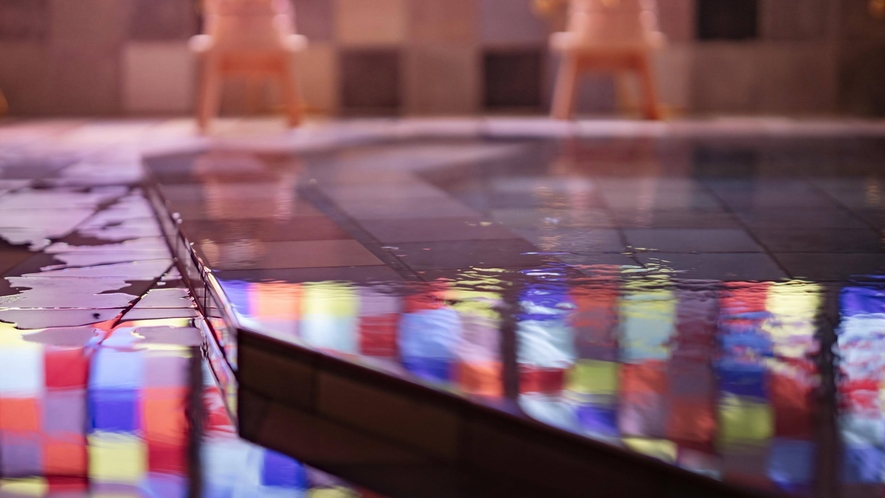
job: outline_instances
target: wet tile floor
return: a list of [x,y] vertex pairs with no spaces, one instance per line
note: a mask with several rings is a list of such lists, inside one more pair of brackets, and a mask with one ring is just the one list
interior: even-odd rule
[[[223,393],[225,385],[204,358],[203,322],[175,267],[155,217],[138,184],[142,176],[140,161],[115,149],[92,155],[95,146],[70,148],[46,143],[35,149],[15,140],[0,148],[0,268],[0,443],[0,496],[228,497],[233,496],[376,496],[286,456],[239,439],[228,409],[235,401]],[[9,128],[0,130],[0,137],[9,137]]]
[[[613,123],[614,134],[583,124],[575,134],[546,133],[557,125],[515,121],[495,123],[348,123],[292,137],[219,140],[202,152],[152,153],[147,165],[199,256],[210,265],[242,322],[257,331],[455,392],[474,401],[521,412],[540,421],[728,482],[796,495],[876,496],[885,491],[881,345],[885,328],[885,260],[883,256],[885,139],[862,126],[759,133],[768,127],[697,126],[688,133],[662,133]],[[168,329],[154,339],[124,324],[163,321],[184,309],[180,287],[138,186],[117,158],[84,161],[42,151],[4,170],[0,234],[8,244],[0,253],[6,280],[0,320],[69,340],[67,331],[110,321],[113,333],[78,341],[92,352],[114,347],[114,333],[130,348],[149,351],[153,341],[196,352]],[[204,478],[265,484],[268,473],[240,478],[208,457],[202,460]],[[196,486],[183,466],[157,480]],[[44,469],[7,485],[46,485]],[[134,487],[152,482],[149,458],[140,468]],[[82,177],[101,179],[106,170],[121,180],[84,184]],[[144,428],[134,440],[151,450]],[[281,461],[294,468],[299,464],[252,446]],[[98,126],[79,135],[104,136]],[[288,480],[302,472],[280,471]]]

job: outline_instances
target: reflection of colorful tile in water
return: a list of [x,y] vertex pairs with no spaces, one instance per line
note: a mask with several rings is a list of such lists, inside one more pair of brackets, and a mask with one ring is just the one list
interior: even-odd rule
[[846,490],[875,486],[868,491],[882,493],[885,480],[885,415],[882,402],[885,382],[885,289],[877,286],[843,288],[840,298],[841,324],[838,330],[838,349],[841,359],[840,364],[839,390],[841,410],[839,425],[843,446],[842,477]]
[[811,357],[818,349],[817,322],[821,301],[819,285],[797,282],[767,284],[740,284],[727,288],[721,301],[720,337],[722,353],[717,369],[720,376],[719,428],[719,447],[723,454],[726,475],[739,476],[744,479],[759,480],[758,469],[744,465],[747,458],[765,462],[764,475],[779,488],[793,492],[804,492],[812,486],[815,453],[812,400],[819,381],[817,371]]
[[345,356],[355,360],[371,360],[428,381],[453,387],[465,394],[498,397],[503,393],[502,366],[500,359],[500,317],[495,309],[500,299],[496,293],[458,288],[454,283],[442,282],[409,288],[359,287],[341,282],[321,282],[300,284],[224,282],[224,286],[244,323],[258,330],[282,339],[292,340],[328,353]]

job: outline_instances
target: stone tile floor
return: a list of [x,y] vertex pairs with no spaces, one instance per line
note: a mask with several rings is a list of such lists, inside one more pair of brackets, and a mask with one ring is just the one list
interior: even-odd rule
[[25,122],[0,128],[3,159],[0,235],[8,243],[0,253],[5,277],[0,320],[26,328],[51,330],[194,314],[182,301],[173,274],[139,187],[138,152],[148,153],[150,170],[200,256],[209,263],[243,322],[265,333],[451,390],[480,403],[507,404],[535,419],[727,482],[796,495],[861,496],[883,492],[880,394],[882,333],[885,328],[885,258],[883,254],[885,127],[875,123],[795,123],[769,119],[690,123],[561,123],[515,120],[353,121],[270,135],[265,123],[228,122],[213,139],[193,139],[182,122]]
[[235,400],[225,393],[229,380],[220,379],[204,357],[204,323],[174,264],[153,212],[143,195],[141,159],[132,141],[116,143],[132,124],[38,122],[0,126],[0,308],[0,496],[163,496],[375,496],[291,458],[240,439],[228,409]]

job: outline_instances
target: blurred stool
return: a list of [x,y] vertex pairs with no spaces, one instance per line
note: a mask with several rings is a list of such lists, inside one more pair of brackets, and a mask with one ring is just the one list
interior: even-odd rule
[[657,97],[650,55],[652,51],[664,44],[663,34],[658,31],[655,0],[570,0],[566,32],[553,33],[550,40],[551,49],[560,53],[561,59],[556,81],[551,116],[557,119],[569,119],[573,113],[575,90],[581,73],[588,72],[634,73],[638,76],[643,97],[642,112],[646,119],[661,119],[661,113]]
[[197,119],[200,130],[204,132],[219,110],[223,80],[227,76],[234,75],[245,76],[250,83],[260,78],[271,78],[279,83],[284,101],[288,121],[291,126],[297,126],[302,118],[302,104],[297,82],[294,55],[307,47],[307,41],[304,36],[295,34],[294,12],[288,0],[205,0],[205,33],[192,37],[189,44],[192,51],[199,55],[202,65],[197,102]]

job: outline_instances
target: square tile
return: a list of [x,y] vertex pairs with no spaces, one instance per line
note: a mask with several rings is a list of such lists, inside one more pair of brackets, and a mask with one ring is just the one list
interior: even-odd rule
[[381,219],[360,221],[361,226],[382,243],[421,242],[467,240],[501,240],[519,237],[500,224],[476,218],[471,219],[457,218],[429,218],[417,220],[385,220]]
[[480,35],[480,41],[484,46],[495,45],[545,45],[548,34],[548,29],[543,20],[532,12],[530,3],[510,0],[478,0]]
[[541,87],[543,52],[537,49],[509,50],[487,51],[483,55],[483,64],[484,106],[489,109],[502,108],[527,108],[536,109],[541,106]]
[[557,193],[541,190],[533,192],[517,192],[485,191],[477,190],[459,193],[455,195],[464,202],[481,211],[491,211],[499,209],[522,208],[534,208],[540,210],[576,211],[599,208],[604,208],[605,204],[598,195],[591,193],[582,193],[578,195],[563,193]]
[[754,280],[777,280],[788,276],[771,257],[765,254],[757,253],[711,253],[697,254],[675,253],[641,253],[636,255],[642,264],[654,269],[659,269],[666,272],[673,271],[673,277],[688,279],[706,279],[731,281]]
[[762,38],[780,40],[804,40],[821,39],[826,35],[828,23],[831,17],[831,9],[832,3],[825,0],[761,0],[760,11],[760,30]]
[[328,42],[334,40],[335,36],[335,2],[328,0],[291,0],[295,11],[296,28],[298,33],[307,37],[311,44],[318,42]]
[[538,250],[544,252],[566,252],[578,254],[606,252],[619,253],[624,250],[624,243],[618,230],[608,229],[544,228],[540,229],[521,228],[512,230],[535,245]]
[[322,241],[272,242],[255,243],[253,248],[248,248],[241,242],[233,243],[228,245],[203,243],[198,246],[200,251],[207,257],[209,264],[213,269],[224,270],[335,267],[383,265],[381,261],[356,241],[348,240],[328,240]]
[[475,0],[409,0],[409,40],[421,44],[426,43],[439,45],[449,43],[454,43],[469,46],[478,38],[478,9]]
[[885,33],[882,28],[882,21],[878,19],[870,14],[870,2],[863,0],[845,0],[838,3],[839,33],[843,38],[858,40],[881,40],[885,39]]
[[806,278],[814,280],[843,281],[855,276],[885,276],[885,258],[880,254],[846,254],[824,253],[815,254],[805,253],[792,253],[788,254],[775,254],[776,258],[794,278]]
[[154,41],[185,40],[198,33],[198,29],[200,21],[196,5],[189,2],[183,2],[176,0],[134,0],[130,20],[128,25],[130,38],[134,40]]
[[363,0],[333,0],[336,17],[336,40],[343,46],[364,46],[395,45],[405,41],[408,21],[408,5],[406,0],[374,0],[370,2]]
[[552,228],[614,228],[617,224],[607,210],[601,209],[564,209],[508,208],[506,209],[494,209],[490,212],[492,217],[509,228],[527,228],[531,229]]
[[[301,90],[308,110],[312,112],[332,113],[339,108],[339,91],[340,87],[336,48],[330,43],[315,42],[311,40],[308,49],[299,54],[297,61],[297,69]],[[328,0],[319,0],[325,4],[329,4]]]
[[697,0],[697,35],[699,40],[740,40],[753,39],[757,37],[758,0]]
[[600,193],[606,204],[612,211],[629,212],[673,211],[719,212],[723,211],[722,203],[712,194],[700,187],[684,189],[659,189],[652,186],[647,188],[639,187],[633,191],[604,190]]
[[693,41],[695,38],[696,20],[697,16],[696,11],[696,0],[658,0],[657,5],[658,19],[659,29],[664,33],[669,43],[685,43]]
[[[749,112],[757,108],[757,97],[761,80],[757,70],[758,48],[752,44],[708,43],[695,46],[691,84],[692,92],[692,110],[700,112]],[[737,0],[736,3],[744,3],[744,0]],[[733,0],[722,0],[723,4]]]
[[[834,46],[823,42],[819,44],[808,43],[801,46],[769,47],[760,53],[758,61],[760,75],[766,75],[760,82],[759,107],[763,111],[786,113],[813,113],[832,112],[836,110],[838,86],[837,54]],[[803,87],[802,93],[794,90],[799,87]]]
[[339,240],[350,239],[350,236],[329,219],[321,216],[304,216],[283,220],[263,219],[218,221],[212,220],[197,220],[185,219],[179,226],[189,241],[198,243],[206,241],[211,241],[215,243],[234,243],[239,240],[253,240],[270,242],[277,241],[324,240]]
[[130,43],[124,48],[123,63],[123,98],[126,111],[138,113],[181,113],[190,111],[194,104],[194,86],[196,79],[196,60],[185,44],[174,43]]
[[819,209],[809,208],[805,209],[787,208],[763,209],[743,210],[735,212],[735,216],[752,229],[761,228],[774,228],[778,227],[810,230],[825,228],[863,228],[868,227],[861,218],[842,209]]
[[129,3],[112,0],[49,0],[49,18],[51,23],[50,42],[54,45],[69,45],[74,44],[87,45],[97,48],[119,48],[126,36],[127,20],[129,12]]
[[51,92],[48,96],[48,104],[53,112],[61,114],[102,115],[117,114],[122,110],[122,84],[120,59],[117,47],[101,48],[96,49],[88,46],[80,46],[72,44],[56,45],[50,53]]
[[478,110],[480,81],[479,52],[472,46],[447,45],[435,44],[428,46],[417,45],[408,49],[405,54],[404,65],[404,98],[406,111],[412,114],[448,115],[453,114],[472,114]]
[[726,212],[713,212],[681,210],[677,211],[615,211],[612,215],[617,224],[625,228],[741,228],[738,220],[733,214]]
[[840,104],[844,110],[856,114],[867,116],[880,116],[885,114],[885,93],[881,92],[881,82],[885,75],[885,43],[877,42],[873,43],[862,43],[844,44],[840,48],[839,63],[840,84],[839,91]]
[[48,9],[50,0],[4,0],[0,6],[0,41],[40,41],[46,39],[49,29],[49,20]]
[[301,217],[322,217],[321,213],[309,203],[297,200],[293,201],[286,200],[278,201],[272,197],[260,199],[237,198],[232,195],[227,197],[213,199],[209,197],[206,202],[195,201],[175,202],[170,207],[170,211],[181,215],[182,219],[190,221],[220,220],[271,220],[280,222]]
[[[346,49],[340,52],[341,95],[343,108],[351,110],[384,110],[393,111],[399,108],[401,101],[401,80],[400,53],[396,50],[365,50]],[[358,4],[375,5],[360,0]]]
[[536,248],[527,242],[516,241],[512,240],[408,243],[399,244],[397,249],[391,251],[409,267],[416,270],[429,269],[451,269],[477,267],[486,268],[522,268],[540,266],[544,261],[544,257],[531,253],[536,252]]
[[400,199],[394,198],[382,203],[376,201],[362,200],[344,202],[339,200],[339,206],[346,212],[357,220],[396,219],[460,218],[479,218],[481,214],[453,199],[435,198],[419,202],[413,199]]
[[220,281],[234,280],[250,282],[283,282],[292,283],[338,281],[343,281],[357,283],[386,282],[396,282],[404,280],[397,272],[386,266],[352,266],[348,267],[304,268],[286,269],[232,270],[218,270],[213,273]]
[[691,84],[694,48],[686,45],[671,45],[653,53],[653,60],[656,73],[656,83],[660,98],[663,103],[671,108],[685,110],[690,108],[692,92]]
[[816,253],[820,252],[831,253],[882,253],[884,248],[881,234],[867,228],[854,229],[846,228],[830,228],[808,229],[792,227],[780,227],[767,229],[753,229],[753,233],[770,251],[778,253],[785,252]]
[[750,237],[744,230],[736,229],[627,229],[623,231],[629,244],[638,249],[668,253],[685,252],[725,253],[754,252],[763,252],[763,248]]
[[856,209],[851,212],[856,216],[864,220],[868,224],[878,230],[882,230],[885,229],[885,209]]

